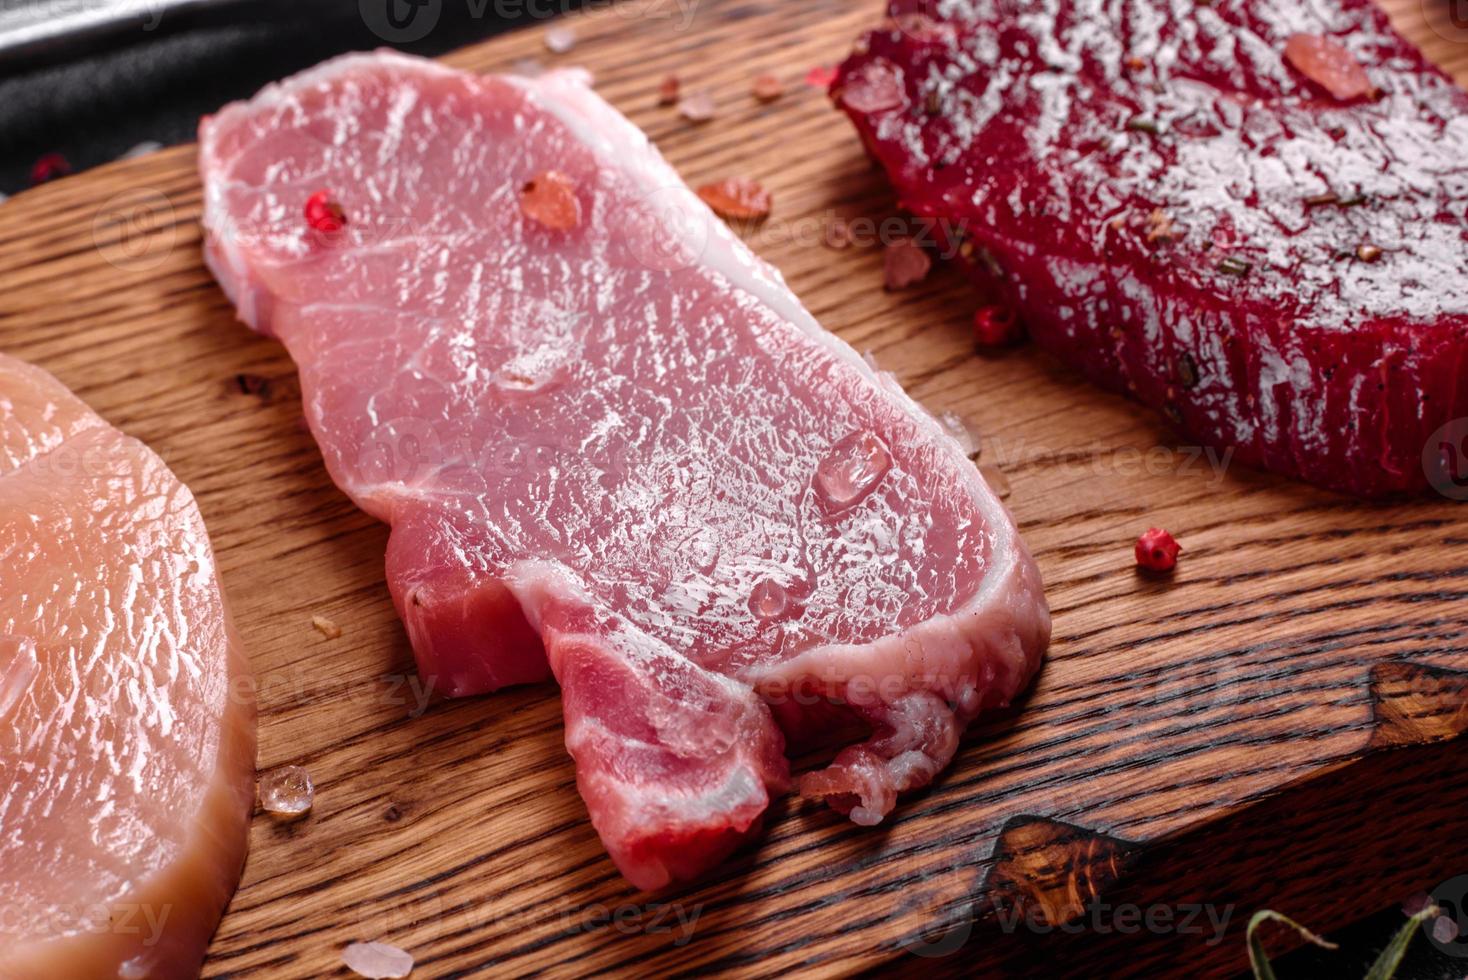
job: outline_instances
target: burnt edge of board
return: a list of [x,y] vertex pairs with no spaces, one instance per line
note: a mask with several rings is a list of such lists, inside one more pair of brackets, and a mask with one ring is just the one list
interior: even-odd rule
[[1372,666],[1370,677],[1370,693],[1373,712],[1373,730],[1366,751],[1384,748],[1397,748],[1457,738],[1468,732],[1468,673],[1403,661],[1390,661]]
[[981,891],[990,912],[1005,914],[1012,920],[1019,918],[1040,927],[1055,927],[1077,920],[1128,871],[1140,845],[1077,825],[1045,817],[1023,815],[1009,819],[1001,829]]
[[[1186,970],[1203,975],[1229,975],[1245,970],[1243,929],[1253,911],[1265,907],[1314,916],[1328,922],[1358,916],[1454,874],[1468,872],[1468,778],[1440,778],[1459,771],[1453,763],[1468,732],[1468,673],[1400,659],[1374,665],[1364,679],[1373,716],[1362,748],[1258,797],[1239,801],[1216,818],[1182,833],[1149,840],[1128,840],[1036,814],[1013,817],[1004,824],[968,915],[986,924],[987,948],[968,942],[969,956],[927,960],[934,975],[949,975],[956,962],[1002,964],[1013,976],[1094,976],[1101,971]],[[1124,935],[1086,921],[1089,910],[1125,907],[1185,909],[1194,906],[1229,911],[1226,929],[1216,937],[1170,933]],[[1348,879],[1374,883],[1369,896],[1360,887],[1323,894],[1307,883],[1327,876],[1342,880],[1341,848],[1351,841],[1376,840],[1389,827],[1395,843],[1353,854]],[[969,940],[969,930],[953,929],[954,942],[904,948],[921,956],[946,956]],[[1278,875],[1286,859],[1306,870],[1297,880]],[[1272,941],[1282,949],[1295,944],[1283,935]],[[1404,813],[1435,817],[1403,823]]]
[[[1134,868],[1146,845],[1043,816],[1021,814],[1005,822],[996,841],[980,891],[988,913],[1000,912],[1051,928],[1076,921]],[[1373,665],[1369,677],[1369,696],[1373,714],[1371,732],[1362,756],[1384,749],[1394,749],[1456,739],[1468,733],[1468,673],[1401,660]],[[1288,796],[1292,788],[1287,783],[1278,793]]]

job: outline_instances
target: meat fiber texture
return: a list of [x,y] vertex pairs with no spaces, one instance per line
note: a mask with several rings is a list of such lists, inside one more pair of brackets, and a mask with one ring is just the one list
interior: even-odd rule
[[[1371,0],[1274,3],[1180,0],[895,0],[889,21],[862,39],[840,69],[831,91],[895,186],[902,206],[936,223],[974,277],[1019,314],[1035,341],[1097,382],[1165,413],[1188,438],[1236,450],[1237,460],[1366,498],[1423,491],[1441,469],[1442,427],[1468,414],[1468,97],[1397,34]],[[1339,101],[1284,57],[1296,34],[1331,37],[1363,68],[1375,92]]]
[[197,978],[208,942],[240,878],[253,799],[255,716],[248,666],[229,622],[206,531],[192,495],[149,449],[108,425],[47,373],[0,354],[0,773],[0,977],[10,980]]
[[[562,689],[567,744],[591,818],[616,864],[634,884],[649,889],[705,871],[756,829],[771,797],[789,782],[784,734],[836,703],[871,732],[801,784],[865,824],[882,820],[900,792],[926,785],[952,758],[960,732],[981,708],[1009,704],[1036,671],[1050,631],[1040,580],[1008,514],[946,431],[809,316],[773,269],[752,255],[682,182],[640,131],[595,94],[584,71],[556,71],[534,78],[474,76],[393,53],[346,56],[276,85],[204,122],[201,132],[208,262],[244,321],[285,343],[300,370],[305,413],[333,478],[362,508],[392,525],[386,579],[425,678],[451,696],[555,677]],[[580,220],[559,231],[527,213],[521,194],[534,181],[572,189]],[[322,234],[302,220],[306,200],[323,188],[341,205],[346,227]]]

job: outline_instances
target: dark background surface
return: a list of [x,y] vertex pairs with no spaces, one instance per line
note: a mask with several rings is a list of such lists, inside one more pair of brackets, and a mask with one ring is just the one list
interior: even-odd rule
[[[44,60],[0,62],[0,193],[14,193],[30,185],[33,163],[44,154],[61,153],[76,171],[113,160],[142,143],[176,144],[193,141],[199,117],[232,100],[249,96],[265,84],[343,51],[369,49],[396,40],[392,46],[423,55],[439,54],[509,29],[538,25],[578,5],[579,0],[410,0],[330,0],[259,0],[233,4],[206,13],[162,14],[153,29],[144,29],[142,18],[110,35],[49,52]],[[1282,980],[1309,977],[1363,978],[1373,958],[1405,921],[1404,914],[1395,906],[1368,920],[1339,929],[1332,937],[1344,947],[1336,952],[1307,948],[1281,958],[1275,965]],[[1398,975],[1403,980],[1460,980],[1468,976],[1468,957],[1447,956],[1419,935]],[[401,35],[377,19],[390,3],[397,4]],[[1283,910],[1318,930],[1341,924],[1309,922],[1308,910]],[[1468,911],[1453,909],[1465,922]]]
[[[1280,980],[1302,980],[1306,978],[1337,978],[1341,980],[1355,980],[1366,976],[1376,957],[1406,922],[1406,914],[1396,906],[1362,922],[1339,929],[1328,937],[1342,947],[1334,951],[1308,946],[1275,960],[1274,965]],[[1413,940],[1396,976],[1398,980],[1463,980],[1468,977],[1468,958],[1450,956],[1438,949],[1420,930]],[[1330,928],[1331,923],[1308,922],[1308,910],[1296,910],[1294,915],[1301,924],[1318,929]],[[1468,940],[1459,939],[1455,945],[1459,952],[1468,954]],[[1468,921],[1468,915],[1461,910],[1451,910],[1450,915],[1456,913],[1462,921]]]
[[[0,193],[12,194],[30,185],[31,166],[44,154],[60,152],[77,171],[110,161],[146,141],[170,145],[193,141],[199,118],[232,100],[249,96],[264,85],[340,52],[381,47],[396,33],[385,19],[386,4],[395,3],[403,36],[424,35],[393,47],[433,56],[512,28],[547,23],[553,16],[578,6],[580,0],[414,0],[316,0],[254,0],[203,12],[161,13],[151,30],[142,14],[110,36],[51,52],[46,62],[0,62]],[[0,26],[15,1],[0,6]]]

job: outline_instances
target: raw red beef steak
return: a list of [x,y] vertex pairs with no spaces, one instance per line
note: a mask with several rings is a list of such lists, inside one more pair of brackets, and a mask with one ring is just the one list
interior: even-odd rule
[[1348,493],[1376,496],[1425,490],[1440,427],[1468,412],[1468,97],[1397,34],[1371,0],[1271,3],[1236,0],[1036,0],[894,0],[889,21],[859,42],[831,89],[913,213],[940,220],[970,271],[1020,314],[1033,338],[1096,381],[1162,410],[1190,437],[1237,450],[1238,459]]
[[[927,784],[950,760],[963,727],[982,708],[1009,703],[1035,673],[1050,630],[1039,578],[1009,516],[949,434],[808,315],[774,270],[753,256],[679,179],[639,130],[593,93],[584,72],[481,78],[396,54],[339,58],[225,110],[201,127],[208,260],[245,322],[286,344],[301,371],[305,412],[334,479],[363,508],[391,525],[387,578],[424,675],[454,696],[555,676],[563,690],[567,742],[593,822],[621,870],[648,889],[704,871],[749,834],[788,775],[783,733],[836,698],[872,730],[802,786],[869,824],[891,811],[897,793]],[[306,222],[306,202],[325,188],[345,220]]]

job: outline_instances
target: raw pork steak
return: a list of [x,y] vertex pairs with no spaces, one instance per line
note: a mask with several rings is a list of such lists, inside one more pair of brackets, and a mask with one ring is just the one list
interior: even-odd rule
[[229,623],[206,531],[191,494],[150,450],[108,425],[50,375],[0,354],[0,828],[0,977],[10,980],[197,978],[207,943],[240,877],[253,798],[255,718],[248,666]]
[[[226,109],[201,127],[209,263],[245,321],[286,344],[301,372],[305,410],[334,480],[366,510],[392,525],[387,580],[425,676],[454,696],[555,676],[563,690],[567,742],[593,822],[621,870],[648,889],[707,869],[749,833],[789,772],[775,713],[792,729],[829,699],[842,699],[873,733],[802,784],[868,824],[890,812],[897,793],[927,784],[950,760],[963,727],[982,707],[1007,704],[1035,672],[1050,629],[1038,575],[1007,514],[950,436],[806,313],[775,271],[753,256],[686,188],[641,132],[593,93],[583,72],[555,72],[535,79],[471,76],[405,56],[381,54],[340,58]],[[323,188],[339,203],[346,225],[333,233],[307,226],[302,209]]]
[[1193,438],[1236,449],[1239,460],[1366,497],[1424,490],[1439,466],[1436,430],[1468,410],[1468,97],[1395,32],[1372,0],[1267,3],[1244,0],[893,0],[892,20],[860,42],[831,89],[898,190],[902,206],[946,224],[973,274],[1015,307],[1035,340],[1102,384],[1161,410]]

